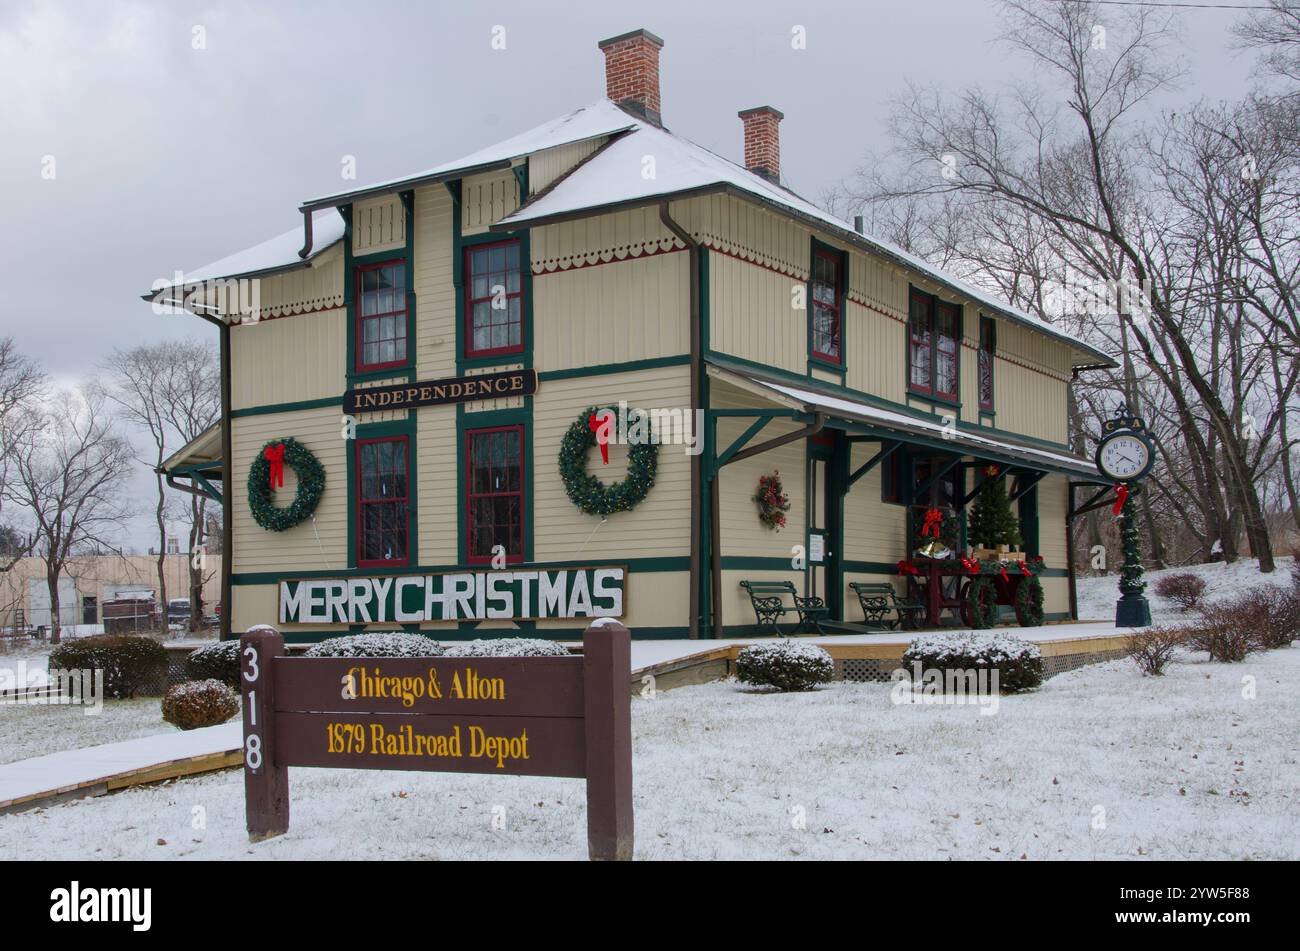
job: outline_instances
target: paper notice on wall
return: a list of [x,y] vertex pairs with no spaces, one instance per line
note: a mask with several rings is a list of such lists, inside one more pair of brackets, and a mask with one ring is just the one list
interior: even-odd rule
[[808,552],[808,558],[810,563],[822,563],[825,558],[825,535],[818,533],[810,533],[809,537]]

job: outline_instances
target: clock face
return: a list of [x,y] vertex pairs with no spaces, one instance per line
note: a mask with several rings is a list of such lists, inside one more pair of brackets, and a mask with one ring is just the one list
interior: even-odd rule
[[1137,436],[1129,434],[1121,434],[1109,440],[1102,446],[1098,461],[1100,467],[1105,474],[1119,481],[1126,481],[1144,472],[1150,461],[1150,450],[1146,442]]

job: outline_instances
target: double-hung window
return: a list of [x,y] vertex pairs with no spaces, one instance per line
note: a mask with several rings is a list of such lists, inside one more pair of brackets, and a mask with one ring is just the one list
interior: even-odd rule
[[980,410],[991,413],[994,409],[994,361],[996,349],[995,326],[992,317],[980,316],[980,338],[978,354],[978,389]]
[[467,556],[471,563],[489,562],[500,547],[508,563],[523,561],[524,473],[524,426],[517,425],[490,429],[468,431],[466,435],[466,480]]
[[405,565],[408,561],[410,483],[409,472],[408,437],[361,440],[356,445],[356,471],[357,563],[359,567],[379,567],[391,565]]
[[815,246],[812,261],[811,294],[811,355],[816,359],[838,365],[842,363],[842,349],[844,266],[844,256],[833,249]]
[[909,346],[908,367],[910,392],[954,402],[958,401],[958,367],[960,356],[960,310],[957,305],[938,300],[914,289],[910,295],[909,318]]
[[523,294],[521,276],[520,242],[516,239],[484,245],[472,246],[465,251],[466,318],[466,357],[492,356],[523,351]]
[[365,371],[399,366],[407,363],[407,311],[405,261],[392,261],[357,268],[356,324],[357,328],[357,371]]

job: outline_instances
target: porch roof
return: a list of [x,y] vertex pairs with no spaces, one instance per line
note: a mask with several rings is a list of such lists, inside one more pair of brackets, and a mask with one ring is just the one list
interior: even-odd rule
[[710,362],[707,373],[712,377],[730,383],[774,403],[809,414],[821,413],[833,419],[855,424],[886,439],[895,437],[904,442],[920,440],[931,446],[938,444],[959,448],[977,458],[1030,469],[1087,477],[1087,481],[1098,481],[1101,477],[1092,461],[1067,453],[1031,446],[1009,439],[995,438],[964,429],[960,421],[950,427],[919,417],[864,402],[775,381],[755,374],[733,370]]
[[196,471],[215,474],[220,479],[221,472],[222,424],[218,421],[166,459],[159,468],[160,473],[168,474]]

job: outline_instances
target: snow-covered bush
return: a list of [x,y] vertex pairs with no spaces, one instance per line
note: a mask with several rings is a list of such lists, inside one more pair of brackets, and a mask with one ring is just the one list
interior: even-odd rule
[[1201,576],[1188,572],[1164,575],[1154,585],[1155,594],[1176,604],[1185,612],[1195,608],[1205,593],[1208,584]]
[[921,635],[911,642],[903,654],[903,665],[908,668],[919,661],[923,669],[950,670],[998,670],[999,690],[1012,693],[1033,689],[1041,684],[1044,676],[1041,654],[1037,646],[1023,639],[1001,632],[967,631]]
[[239,686],[240,661],[238,640],[227,640],[201,647],[192,652],[185,658],[184,667],[187,677],[192,680],[200,680],[215,679],[235,688]]
[[117,699],[134,697],[138,693],[158,695],[166,684],[167,654],[160,642],[148,637],[112,634],[83,637],[60,644],[51,651],[48,664],[50,669],[103,671],[105,696]]
[[183,730],[189,730],[218,725],[227,721],[240,710],[239,695],[229,686],[216,679],[208,679],[188,682],[171,687],[162,699],[162,713],[164,720]]
[[466,642],[449,642],[442,645],[444,655],[451,657],[528,657],[567,656],[571,653],[563,645],[551,640],[528,638],[497,638],[495,639],[482,639]]
[[1186,643],[1188,636],[1186,629],[1178,628],[1155,627],[1130,636],[1127,651],[1129,657],[1136,663],[1143,674],[1149,676],[1162,676],[1176,649]]
[[310,647],[304,654],[309,657],[421,657],[438,656],[444,653],[442,646],[434,640],[422,635],[403,632],[378,632],[344,636],[324,640]]
[[774,687],[782,691],[804,691],[831,680],[834,675],[834,665],[830,653],[817,645],[788,641],[747,646],[740,651],[736,663],[736,674],[742,682],[753,685]]

